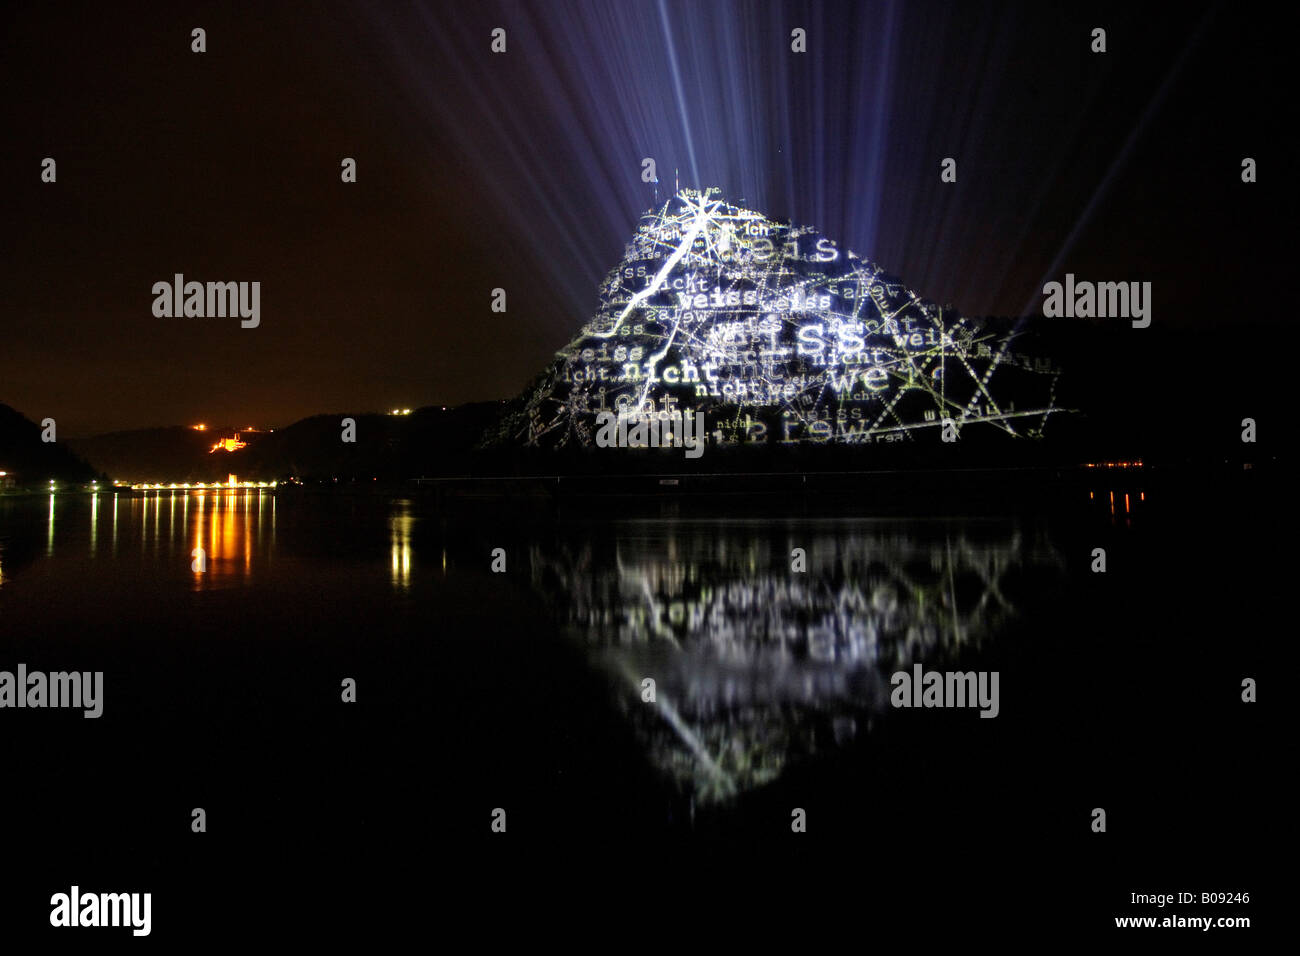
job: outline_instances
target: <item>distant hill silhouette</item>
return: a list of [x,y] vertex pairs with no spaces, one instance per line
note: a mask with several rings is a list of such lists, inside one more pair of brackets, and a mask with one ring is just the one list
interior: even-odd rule
[[[114,480],[141,481],[211,481],[226,478],[229,471],[222,460],[229,456],[209,453],[218,438],[234,433],[215,428],[201,431],[181,426],[171,426],[124,431],[71,440],[68,445]],[[252,444],[266,433],[248,434],[240,436]]]
[[85,483],[100,477],[90,465],[71,450],[68,443],[62,441],[42,442],[42,428],[8,405],[0,404],[0,470],[6,471],[19,487],[32,487],[43,485],[52,479],[61,482]]
[[[291,476],[305,479],[392,480],[432,475],[465,473],[470,468],[470,451],[499,412],[501,402],[484,402],[447,409],[426,406],[404,416],[370,413],[340,412],[313,416],[272,432],[238,432],[248,446],[233,452],[211,451],[213,443],[236,430],[211,427],[204,431],[179,426],[124,431],[75,440],[68,444],[113,479],[137,482],[223,482],[233,472],[242,480],[280,480]],[[355,420],[355,443],[342,442],[342,419]]]

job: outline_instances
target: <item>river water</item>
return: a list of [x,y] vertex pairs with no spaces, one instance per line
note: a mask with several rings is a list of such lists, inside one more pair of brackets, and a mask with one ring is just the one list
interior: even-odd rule
[[[669,870],[703,860],[758,858],[808,866],[883,859],[922,871],[941,857],[952,879],[994,871],[1040,910],[1054,899],[1032,873],[1073,873],[1070,904],[1094,915],[1137,886],[1202,864],[1215,881],[1254,831],[1233,770],[1263,759],[1259,717],[1240,701],[1240,681],[1265,667],[1268,610],[1248,599],[1269,576],[1237,485],[1171,488],[1136,479],[1064,488],[1048,509],[942,507],[899,516],[863,498],[435,503],[417,496],[297,496],[254,490],[0,498],[0,670],[104,672],[103,717],[40,709],[0,710],[10,777],[2,809],[36,859],[55,858],[47,878],[156,888],[155,921],[196,917],[202,904],[165,897],[176,880],[252,880],[266,891],[336,865],[374,893],[412,889],[411,868],[436,857],[478,874],[567,853],[600,858],[646,852]],[[893,707],[892,675],[925,671],[998,673],[996,718],[981,718],[979,707]],[[1100,857],[1089,822],[1098,806],[1121,833]],[[1228,829],[1203,826],[1206,808],[1240,817]],[[495,810],[504,810],[510,849],[490,829]],[[208,833],[192,833],[193,809],[205,810]],[[35,879],[32,899],[55,891]],[[808,833],[791,833],[801,811]]]

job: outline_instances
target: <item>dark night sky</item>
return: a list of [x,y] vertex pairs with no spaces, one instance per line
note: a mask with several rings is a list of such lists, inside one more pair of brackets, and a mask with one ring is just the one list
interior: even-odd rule
[[[0,117],[4,124],[0,398],[33,419],[55,417],[62,435],[187,422],[282,425],[309,414],[501,398],[517,393],[591,314],[597,280],[616,263],[652,193],[639,179],[641,157],[654,156],[665,184],[716,186],[769,216],[810,224],[901,277],[925,296],[972,314],[1020,314],[1037,308],[1042,282],[1073,270],[1080,278],[1153,281],[1156,324],[1230,330],[1243,321],[1280,322],[1278,292],[1292,271],[1280,224],[1293,215],[1281,126],[1293,113],[1279,75],[1281,30],[1242,4],[1045,11],[1034,5],[537,2],[532,3],[156,5],[40,3],[8,11],[0,46]],[[151,285],[178,272],[195,279],[262,282],[262,327],[244,331],[236,319],[154,318]],[[487,49],[493,26],[508,29],[508,53],[496,57]],[[1108,28],[1109,53],[1087,52],[1092,26]],[[490,291],[500,285],[510,295],[507,315],[489,311]],[[958,184],[939,183],[939,160],[958,158]],[[1241,157],[1259,160],[1260,183],[1240,183]],[[358,159],[358,184],[338,181],[343,156]],[[808,29],[809,53],[790,53],[793,26]],[[58,184],[38,181],[44,156],[58,160]],[[208,53],[190,52],[192,27],[207,29]]]

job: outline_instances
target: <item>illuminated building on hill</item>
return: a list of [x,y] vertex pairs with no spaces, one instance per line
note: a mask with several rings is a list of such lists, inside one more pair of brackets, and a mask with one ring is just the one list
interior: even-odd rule
[[231,437],[221,439],[211,447],[210,454],[220,450],[228,452],[232,452],[246,447],[247,443],[241,440],[240,433],[237,432]]

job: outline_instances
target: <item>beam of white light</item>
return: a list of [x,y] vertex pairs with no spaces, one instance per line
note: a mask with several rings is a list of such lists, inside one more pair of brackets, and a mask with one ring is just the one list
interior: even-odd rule
[[691,171],[694,178],[692,185],[697,188],[704,188],[705,184],[700,180],[699,169],[695,154],[686,99],[683,91],[680,72],[678,65],[672,33],[669,23],[665,0],[659,0],[658,6],[665,44],[668,55],[676,98],[691,167]]
[[1064,241],[1048,269],[1031,290],[1031,297],[1019,313],[1022,317],[1038,312],[1044,284],[1057,275],[1081,232],[1090,221],[1097,207],[1108,191],[1117,174],[1126,163],[1136,143],[1162,105],[1187,59],[1199,43],[1215,12],[1212,8],[1205,15],[1145,109],[1136,125],[1130,132],[1122,147]]

